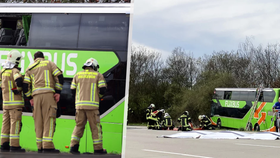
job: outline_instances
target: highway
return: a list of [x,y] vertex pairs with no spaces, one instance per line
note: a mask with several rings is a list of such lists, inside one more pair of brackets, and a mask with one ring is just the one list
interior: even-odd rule
[[192,158],[271,158],[275,158],[280,156],[280,140],[258,140],[236,139],[232,140],[226,139],[193,139],[189,138],[185,139],[177,138],[158,138],[157,136],[174,134],[179,132],[177,131],[149,130],[148,130],[143,126],[128,126],[126,134],[126,142],[125,155],[122,156],[122,158],[170,158],[168,157],[177,158],[187,157]]

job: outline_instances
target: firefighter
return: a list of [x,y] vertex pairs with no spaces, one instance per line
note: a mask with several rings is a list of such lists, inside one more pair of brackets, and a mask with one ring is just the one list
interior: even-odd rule
[[154,112],[155,105],[154,104],[150,104],[150,106],[146,109],[146,113],[147,127],[149,129],[154,129],[155,125],[155,124],[156,118],[155,120],[152,116],[153,111]]
[[6,62],[3,64],[3,68],[1,72],[1,79],[0,77],[1,83],[3,103],[3,117],[1,133],[1,152],[9,152],[7,151],[15,152],[25,152],[25,149],[21,148],[19,142],[20,137],[20,133],[22,125],[21,121],[22,119],[22,107],[24,107],[24,103],[22,95],[22,85],[23,81],[22,76],[20,73],[20,69],[18,66],[22,58],[21,53],[16,50],[12,50],[8,53]]
[[164,131],[165,130],[170,129],[168,130],[173,130],[174,127],[172,119],[168,113],[165,113],[163,122],[162,123]]
[[30,101],[31,106],[33,106],[33,116],[35,125],[36,139],[38,150],[39,153],[43,152],[44,153],[59,153],[60,151],[56,149],[53,143],[53,136],[55,128],[56,117],[57,113],[57,102],[59,101],[63,83],[63,76],[62,72],[56,65],[56,64],[48,60],[45,60],[44,55],[42,52],[39,51],[34,54],[34,63],[30,65],[27,69],[25,74],[23,86],[23,90],[26,96]]
[[186,111],[178,118],[178,122],[180,123],[180,126],[178,130],[187,131],[191,131],[192,129],[191,119],[189,115],[189,113],[190,112]]
[[103,149],[102,138],[102,134],[100,122],[99,105],[99,95],[104,95],[106,91],[106,83],[102,74],[98,72],[98,69],[96,60],[90,57],[86,62],[82,68],[85,70],[79,72],[75,75],[71,84],[71,88],[72,90],[73,96],[76,96],[75,100],[76,114],[76,125],[73,132],[71,137],[70,152],[73,154],[80,154],[79,150],[79,142],[82,137],[84,132],[85,126],[88,120],[92,134],[94,151],[94,154],[107,154],[107,150]]
[[162,126],[160,123],[162,120],[162,116],[165,112],[165,110],[163,109],[159,110],[157,110],[152,113],[151,116],[154,121],[153,124],[154,124],[154,128],[152,129],[159,130],[160,130]]
[[212,130],[213,129],[210,119],[205,115],[199,115],[198,120],[199,118],[200,126],[199,124],[200,129],[207,130]]

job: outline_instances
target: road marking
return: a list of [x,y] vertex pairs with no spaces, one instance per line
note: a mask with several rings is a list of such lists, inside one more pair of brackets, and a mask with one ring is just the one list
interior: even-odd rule
[[187,154],[177,153],[172,152],[160,151],[155,150],[143,149],[145,151],[153,152],[162,153],[169,154],[178,155],[191,157],[206,158],[211,158],[213,157],[208,157],[196,155]]
[[274,146],[260,145],[248,144],[244,144],[236,143],[236,145],[242,145],[251,146],[262,147],[275,148],[280,148],[280,146]]

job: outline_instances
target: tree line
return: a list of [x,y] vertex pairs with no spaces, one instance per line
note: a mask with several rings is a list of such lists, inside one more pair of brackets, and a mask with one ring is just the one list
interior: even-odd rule
[[139,123],[146,122],[145,113],[146,108],[152,103],[156,105],[156,109],[165,109],[175,121],[184,111],[188,110],[194,123],[197,123],[197,116],[203,114],[210,116],[211,100],[215,88],[257,88],[261,83],[266,87],[280,87],[280,78],[279,67],[280,60],[279,56],[280,52],[279,48],[280,44],[271,44],[254,46],[248,37],[244,42],[240,43],[237,50],[225,51],[215,51],[210,55],[204,55],[203,57],[195,58],[192,52],[186,52],[182,47],[175,47],[170,56],[164,61],[161,57],[161,53],[147,48],[143,46],[132,46],[131,57],[129,99],[128,105],[129,109],[128,120],[131,123]]

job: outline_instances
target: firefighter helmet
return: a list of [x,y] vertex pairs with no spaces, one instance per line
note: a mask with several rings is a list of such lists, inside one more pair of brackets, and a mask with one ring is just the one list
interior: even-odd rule
[[184,112],[185,115],[189,115],[189,112],[187,111]]
[[163,109],[159,110],[160,112],[165,113],[165,111],[166,110]]
[[7,58],[7,62],[13,63],[14,64],[18,64],[19,65],[22,59],[22,56],[20,52],[16,50],[12,50],[8,53]]
[[155,108],[155,105],[154,104],[150,104],[151,109],[152,108]]
[[171,116],[167,113],[165,113],[164,117],[167,118],[165,117],[169,117]]
[[203,115],[199,115],[198,118],[198,120],[202,120],[203,119]]
[[83,69],[85,69],[85,67],[91,67],[96,71],[98,71],[99,67],[99,65],[96,59],[92,58],[89,59],[85,62],[87,63],[84,63]]

